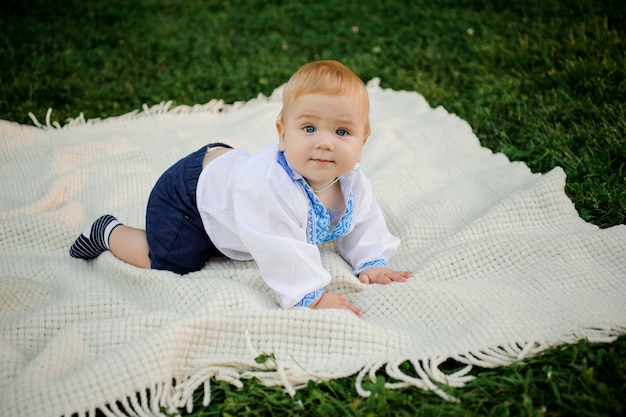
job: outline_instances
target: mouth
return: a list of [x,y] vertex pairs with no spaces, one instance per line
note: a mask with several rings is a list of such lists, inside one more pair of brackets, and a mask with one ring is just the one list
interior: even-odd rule
[[321,158],[314,158],[311,160],[317,163],[325,164],[332,163],[333,161]]

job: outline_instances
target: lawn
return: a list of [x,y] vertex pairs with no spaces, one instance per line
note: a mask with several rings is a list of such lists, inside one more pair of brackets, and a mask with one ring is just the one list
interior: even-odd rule
[[[626,223],[626,2],[619,0],[530,0],[519,2],[490,0],[394,1],[373,0],[285,1],[236,0],[226,1],[175,0],[97,1],[8,0],[0,5],[0,118],[30,125],[29,111],[42,121],[51,107],[53,119],[61,122],[82,112],[88,118],[116,116],[166,100],[179,104],[203,103],[217,97],[231,103],[270,93],[303,63],[319,59],[339,59],[366,81],[380,76],[382,87],[420,92],[434,106],[442,106],[468,121],[484,146],[527,164],[534,172],[546,172],[558,164],[568,175],[566,190],[582,218],[603,228]],[[555,348],[541,356],[500,369],[474,371],[478,378],[465,387],[451,391],[460,401],[452,404],[419,389],[384,390],[384,374],[370,387],[374,395],[364,399],[355,394],[353,377],[310,385],[291,398],[279,388],[266,388],[250,380],[242,390],[215,381],[211,406],[202,408],[200,395],[193,415],[498,415],[623,415],[626,411],[626,337],[613,343],[594,345],[582,340],[576,345]]]

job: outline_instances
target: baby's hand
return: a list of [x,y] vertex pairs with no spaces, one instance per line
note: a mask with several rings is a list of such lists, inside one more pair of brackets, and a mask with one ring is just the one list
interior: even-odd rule
[[373,267],[364,270],[359,273],[359,279],[361,283],[368,284],[374,283],[383,284],[389,284],[392,282],[406,282],[406,280],[412,276],[412,272],[402,271],[395,271],[388,268]]
[[356,306],[349,302],[345,296],[331,293],[324,293],[312,304],[308,307],[316,309],[337,308],[350,310],[360,317],[362,313]]

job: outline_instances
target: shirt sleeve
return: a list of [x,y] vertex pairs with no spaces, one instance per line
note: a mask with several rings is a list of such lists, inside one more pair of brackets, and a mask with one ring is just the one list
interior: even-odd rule
[[356,275],[363,270],[373,266],[386,267],[388,261],[395,253],[400,243],[400,239],[390,233],[387,227],[381,208],[374,199],[369,180],[359,170],[355,174],[355,184],[353,190],[354,196],[353,229],[346,235],[338,240],[338,248],[343,257],[350,263]]
[[314,303],[323,293],[323,289],[319,289],[305,295],[296,305],[297,306],[302,306],[307,307]]
[[[319,291],[330,283],[331,276],[322,266],[320,253],[318,247],[307,242],[306,234],[308,206],[304,196],[290,178],[281,173],[282,168],[277,166],[279,170],[267,171],[265,177],[254,178],[258,173],[251,172],[252,177],[240,182],[234,190],[234,213],[239,237],[257,264],[264,280],[268,286],[278,293],[282,308],[293,307],[309,294]],[[321,294],[320,291],[311,302]]]

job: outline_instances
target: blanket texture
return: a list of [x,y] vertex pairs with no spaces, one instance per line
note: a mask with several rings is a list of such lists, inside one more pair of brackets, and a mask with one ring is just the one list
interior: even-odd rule
[[[171,108],[168,102],[120,117],[88,121],[81,116],[62,126],[49,120],[29,126],[0,121],[0,175],[2,179],[0,215],[0,416],[95,415],[96,408],[111,416],[126,410],[152,415],[191,406],[193,391],[204,386],[206,403],[210,402],[210,380],[224,380],[241,387],[242,379],[255,377],[267,385],[282,385],[290,394],[310,380],[324,380],[358,374],[356,391],[367,396],[363,382],[382,368],[393,378],[388,387],[414,386],[439,392],[438,384],[461,386],[470,379],[471,366],[492,367],[508,364],[558,344],[574,342],[581,338],[607,342],[626,332],[626,226],[600,229],[583,221],[564,192],[565,175],[559,167],[546,174],[532,174],[526,166],[481,147],[469,124],[440,108],[433,108],[417,93],[382,90],[375,80],[369,84],[373,133],[366,146],[361,164],[384,211],[391,231],[402,239],[401,249],[391,261],[392,268],[414,271],[410,281],[385,286],[360,284],[333,245],[322,245],[322,261],[333,277],[331,290],[345,294],[364,311],[362,319],[344,310],[280,309],[275,295],[265,286],[254,263],[219,260],[188,276],[131,267],[107,252],[93,261],[71,259],[67,248],[85,227],[100,214],[111,213],[128,225],[143,227],[147,197],[158,176],[176,160],[214,140],[255,151],[277,139],[273,125],[280,108],[280,88],[272,95],[229,106],[218,100],[199,106]],[[449,358],[468,365],[460,371],[446,375],[438,366]],[[400,365],[409,360],[414,368],[411,376],[402,372]]]

